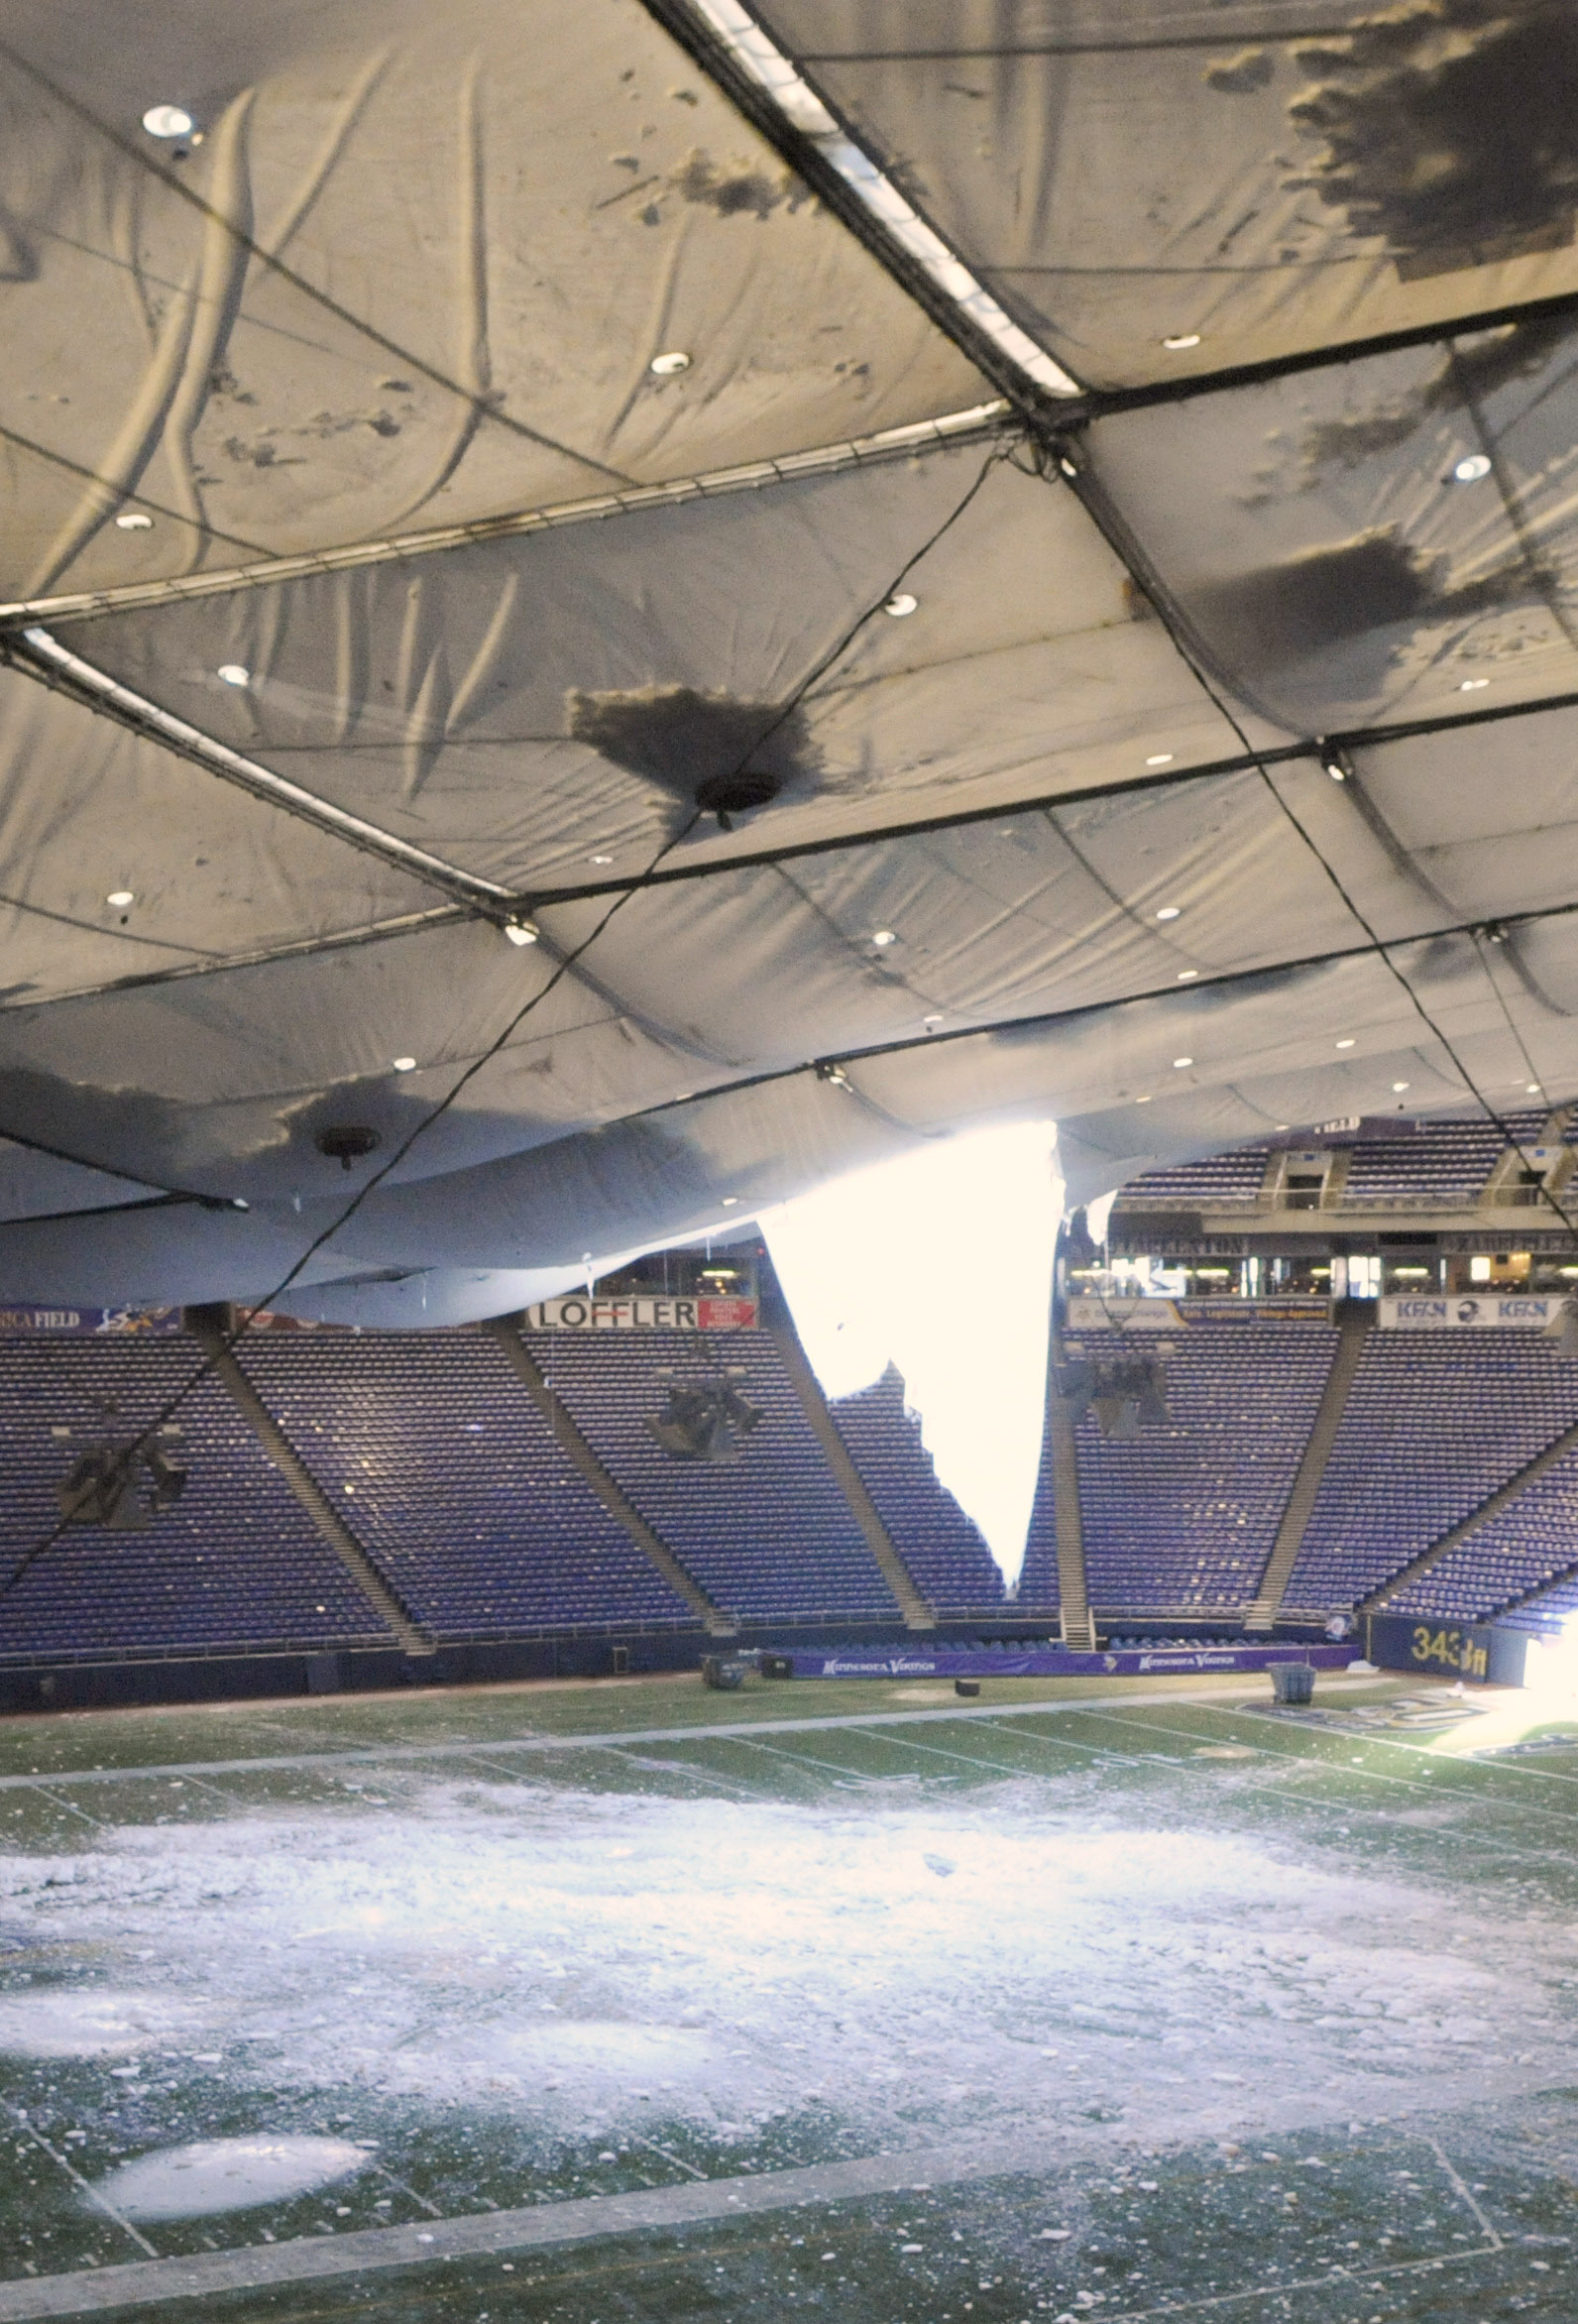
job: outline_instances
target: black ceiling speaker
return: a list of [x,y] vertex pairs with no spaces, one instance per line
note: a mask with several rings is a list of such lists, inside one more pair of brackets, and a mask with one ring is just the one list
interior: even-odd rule
[[318,1151],[326,1157],[340,1161],[342,1168],[349,1172],[354,1161],[365,1157],[375,1151],[382,1142],[380,1133],[370,1126],[355,1124],[331,1124],[318,1131],[314,1141]]
[[1056,1385],[1060,1397],[1073,1406],[1075,1421],[1087,1410],[1093,1410],[1103,1437],[1115,1442],[1133,1442],[1142,1426],[1169,1426],[1173,1420],[1166,1401],[1167,1365],[1152,1354],[1068,1362],[1057,1368]]
[[709,776],[697,786],[694,795],[697,806],[705,812],[715,814],[722,831],[733,830],[732,817],[767,805],[777,794],[781,784],[776,777],[765,773],[740,770]]
[[717,1464],[737,1461],[740,1439],[760,1425],[766,1415],[743,1398],[734,1383],[747,1377],[742,1367],[731,1367],[710,1382],[676,1383],[671,1373],[661,1372],[656,1376],[669,1381],[663,1410],[644,1425],[671,1458]]
[[[187,1468],[170,1460],[164,1445],[181,1437],[179,1427],[166,1426],[142,1447],[133,1440],[97,1439],[87,1445],[56,1487],[56,1497],[62,1519],[69,1524],[98,1526],[117,1531],[147,1531],[156,1515],[179,1501],[187,1480]],[[68,1436],[71,1432],[57,1429],[56,1436]]]

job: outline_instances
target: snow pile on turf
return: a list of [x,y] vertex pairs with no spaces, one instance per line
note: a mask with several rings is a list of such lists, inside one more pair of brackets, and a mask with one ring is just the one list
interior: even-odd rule
[[142,2222],[210,2216],[299,2197],[368,2167],[369,2151],[342,2140],[296,2136],[241,2138],[198,2142],[144,2155],[104,2175],[95,2192],[124,2216]]
[[[1290,1840],[1208,1828],[1114,1828],[1109,1804],[1078,1809],[1067,1785],[1016,1781],[952,1801],[903,1783],[852,1786],[845,1805],[673,1799],[413,1780],[389,1803],[244,1811],[215,1822],[116,1830],[69,1862],[11,1859],[0,1871],[0,1895],[13,1921],[96,1950],[102,1986],[12,1991],[0,2004],[0,2047],[32,2056],[173,2053],[241,2089],[351,2091],[497,2110],[558,2136],[686,2119],[716,2138],[797,2110],[812,2097],[874,2141],[967,2122],[982,2131],[1112,2115],[1160,2135],[1250,2120],[1263,2101],[1301,2088],[1326,2105],[1385,2105],[1393,2080],[1425,2081],[1499,2052],[1491,2031],[1539,2016],[1574,1950],[1565,1925],[1466,1909],[1460,1887],[1433,1897],[1333,1835],[1317,1855]],[[1553,2046],[1554,2032],[1509,2038]]]

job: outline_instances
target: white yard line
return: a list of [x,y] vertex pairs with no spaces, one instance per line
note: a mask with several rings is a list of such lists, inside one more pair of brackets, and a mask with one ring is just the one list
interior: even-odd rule
[[[1578,1785],[1578,1776],[1532,1766],[1503,1755],[1493,1749],[1463,1757],[1434,1751],[1428,1746],[1394,1731],[1334,1730],[1280,1717],[1276,1713],[1245,1704],[1234,1714],[1284,1728],[1300,1725],[1302,1731],[1331,1734],[1338,1740],[1360,1740],[1429,1758],[1434,1765],[1481,1769],[1570,1785]],[[1578,1735],[1566,1747],[1578,1748]],[[1563,1747],[1557,1739],[1551,1748]]]
[[44,1782],[29,1778],[25,1788],[35,1791],[51,1804],[77,1817],[99,1830],[109,1828],[101,1818],[95,1816],[71,1801],[55,1797],[54,1793]]
[[[31,2324],[32,2318],[99,2314],[132,2307],[216,2298],[225,2293],[442,2262],[469,2260],[706,2224],[720,2225],[810,2204],[832,2203],[990,2178],[1047,2176],[1052,2158],[1045,2133],[1030,2139],[962,2144],[721,2179],[689,2178],[670,2186],[434,2220],[432,2227],[391,2226],[0,2283],[0,2324]],[[1502,2242],[1485,2222],[1486,2244],[1372,2267],[1333,2267],[1318,2275],[1259,2283],[1234,2292],[1112,2312],[1111,2324],[1143,2324],[1150,2318],[1205,2311],[1324,2285],[1378,2281],[1471,2263],[1501,2252]],[[1435,2083],[1423,2094],[1432,2112],[1454,2100],[1481,2103],[1494,2096],[1525,2098],[1539,2087],[1474,2073]],[[1290,2100],[1289,2127],[1310,2127],[1313,2118],[1306,2096]]]
[[73,2166],[67,2155],[61,2151],[35,2127],[22,2111],[5,2101],[6,2109],[19,2129],[70,2178],[91,2204],[156,2262],[160,2257],[155,2246]]
[[708,2174],[682,2159],[668,2149],[638,2133],[632,2132],[626,2134],[632,2144],[636,2144],[661,2156],[693,2180],[706,2181]]
[[1438,2141],[1429,2137],[1426,2142],[1434,2152],[1454,2192],[1476,2220],[1487,2240],[1488,2248],[1501,2250],[1503,2240],[1469,2187],[1463,2180]]
[[[1437,1801],[1465,1801],[1471,1805],[1490,1807],[1509,1804],[1487,1792],[1454,1791],[1351,1764],[1340,1764],[1313,1754],[1275,1751],[1266,1746],[1245,1745],[1256,1758],[1275,1764],[1313,1767],[1420,1794]],[[1252,1783],[1245,1787],[1267,1797],[1307,1805],[1332,1813],[1351,1812],[1351,1803],[1283,1786]],[[1512,1862],[1569,1866],[1571,1859],[1545,1850],[1519,1849],[1485,1834],[1479,1838],[1486,1851]],[[1182,1740],[1198,1743],[1201,1739],[1197,1732],[1165,1727],[1153,1720],[1142,1723],[1103,1712],[1109,1723],[1129,1727],[1140,1733],[1172,1734]],[[1159,1754],[1140,1760],[1113,1751],[1106,1755],[1123,1764],[1167,1767],[1183,1772],[1204,1774],[1186,1760]],[[1565,1811],[1535,1806],[1530,1812],[1573,1820]],[[1461,1842],[1461,1831],[1442,1831],[1435,1836]],[[1068,1747],[1062,1738],[1037,1738],[1060,1747]],[[1071,1746],[1095,1750],[1098,1746]]]
[[[1135,1694],[1005,1703],[958,1704],[939,1709],[894,1709],[610,1731],[582,1734],[545,1734],[421,1744],[391,1744],[228,1760],[0,1775],[0,1792],[50,1785],[87,1785],[192,1776],[226,1777],[256,1773],[327,1770],[412,1761],[463,1759],[482,1753],[533,1753],[641,1744],[697,1741],[720,1735],[812,1732],[860,1727],[923,1724],[1064,1713],[1154,1700],[1169,1703],[1213,1703],[1241,1691],[1246,1682],[1262,1674],[1239,1672],[1215,1684],[1148,1696]],[[1369,1674],[1351,1681],[1340,1675],[1327,1683],[1361,1689],[1374,1683]]]

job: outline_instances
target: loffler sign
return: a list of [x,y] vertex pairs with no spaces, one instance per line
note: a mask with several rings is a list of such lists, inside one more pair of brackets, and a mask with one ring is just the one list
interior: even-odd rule
[[524,1325],[531,1330],[572,1331],[639,1330],[643,1329],[728,1331],[753,1328],[757,1322],[757,1305],[752,1298],[717,1295],[653,1296],[643,1295],[620,1297],[574,1295],[534,1303],[524,1310]]

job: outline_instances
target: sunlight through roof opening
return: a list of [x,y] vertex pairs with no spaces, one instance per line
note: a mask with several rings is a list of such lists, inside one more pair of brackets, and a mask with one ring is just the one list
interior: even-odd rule
[[963,1133],[852,1174],[759,1216],[758,1221],[811,1363],[831,1400],[854,1395],[896,1366],[939,1479],[975,1523],[1011,1590],[1022,1569],[1041,1456],[1054,1246],[1063,1204],[1054,1123],[1044,1121]]

